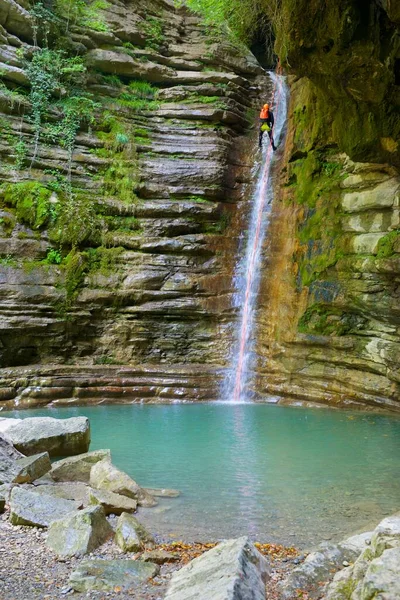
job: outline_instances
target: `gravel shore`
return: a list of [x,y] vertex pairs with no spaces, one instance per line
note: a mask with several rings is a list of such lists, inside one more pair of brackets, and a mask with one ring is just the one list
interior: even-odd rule
[[[208,549],[207,545],[182,544],[176,548],[180,560],[176,563],[162,565],[160,574],[150,581],[137,587],[133,592],[122,592],[117,589],[113,592],[100,592],[76,593],[70,587],[68,582],[70,574],[82,559],[76,558],[57,560],[45,545],[48,530],[29,527],[11,525],[8,521],[8,512],[0,516],[0,600],[60,600],[70,597],[77,599],[90,598],[94,600],[120,600],[127,598],[146,600],[162,600],[173,572],[191,559]],[[297,554],[295,550],[271,545],[264,545],[259,549],[270,557],[274,569],[271,581],[268,586],[268,600],[275,600],[274,586],[292,566]],[[134,558],[138,555],[131,553],[124,553],[110,540],[88,556],[105,559],[118,558]],[[157,540],[163,548],[162,540]]]

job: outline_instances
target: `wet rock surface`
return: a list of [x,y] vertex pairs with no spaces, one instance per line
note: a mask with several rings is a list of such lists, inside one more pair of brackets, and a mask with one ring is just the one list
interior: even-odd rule
[[[226,362],[230,343],[231,299],[234,256],[244,217],[242,208],[251,191],[253,161],[247,158],[253,144],[249,137],[260,95],[267,93],[271,85],[253,55],[225,40],[211,39],[198,18],[164,0],[140,1],[127,7],[120,1],[109,3],[104,11],[107,33],[77,26],[71,35],[90,73],[87,89],[107,110],[112,123],[130,140],[129,148],[110,151],[110,130],[99,113],[92,128],[78,133],[70,170],[73,184],[95,211],[104,240],[90,239],[77,249],[83,266],[88,247],[112,258],[113,262],[83,269],[72,303],[68,295],[68,274],[64,264],[43,264],[49,248],[57,249],[46,226],[36,229],[21,221],[1,190],[0,255],[7,258],[0,265],[1,294],[0,331],[1,402],[7,407],[25,407],[50,403],[96,403],[106,399],[124,402],[143,401],[210,400],[218,397],[219,370]],[[33,128],[27,120],[22,121],[27,154],[23,169],[15,167],[14,137],[19,133],[22,107],[29,113],[29,101],[14,105],[5,94],[0,99],[9,128],[0,148],[6,166],[0,169],[0,183],[13,184],[31,179],[53,187],[55,173],[65,173],[67,150],[54,144],[39,145],[31,173],[26,168],[33,156]],[[26,10],[11,0],[2,0],[8,14],[16,14],[1,24],[5,39],[0,48],[14,57],[6,81],[24,74],[23,67],[7,37],[19,27],[25,49],[32,51],[32,22]],[[150,82],[157,96],[139,109],[123,99],[137,81]],[[164,38],[157,49],[149,47],[149,34],[145,33],[149,18],[161,23]],[[63,201],[59,188],[50,197],[54,205]],[[126,191],[112,179],[118,170],[117,181],[131,183]],[[228,333],[222,344],[221,330]]]

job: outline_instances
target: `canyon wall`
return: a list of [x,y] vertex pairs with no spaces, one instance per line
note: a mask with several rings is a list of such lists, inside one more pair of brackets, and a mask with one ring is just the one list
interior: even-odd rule
[[[205,400],[217,398],[221,370],[225,365],[232,334],[232,276],[239,236],[252,183],[253,147],[251,132],[261,91],[267,93],[269,82],[252,54],[244,47],[229,41],[170,0],[89,2],[83,14],[78,3],[53,3],[58,12],[37,4],[31,9],[25,0],[0,0],[0,183],[0,399],[4,407],[76,402]],[[52,76],[58,80],[48,94]],[[76,4],[76,13],[65,13]]]
[[289,403],[299,400],[357,407],[381,407],[396,411],[400,409],[400,155],[400,13],[395,2],[329,1],[325,3],[283,0],[276,47],[288,72],[291,85],[291,106],[283,167],[266,247],[258,322],[258,350],[260,357],[256,387],[262,396],[272,394]]

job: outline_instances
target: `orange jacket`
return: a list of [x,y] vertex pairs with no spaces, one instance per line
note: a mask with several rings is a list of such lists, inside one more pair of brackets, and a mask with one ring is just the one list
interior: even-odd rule
[[262,108],[260,115],[260,119],[269,119],[269,110],[267,109]]

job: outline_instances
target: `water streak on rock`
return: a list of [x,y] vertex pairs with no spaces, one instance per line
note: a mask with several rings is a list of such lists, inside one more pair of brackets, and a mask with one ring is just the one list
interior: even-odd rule
[[[273,187],[272,168],[274,163],[273,156],[273,150],[265,134],[262,155],[262,165],[260,169],[249,222],[247,246],[244,256],[240,257],[237,269],[236,304],[240,309],[240,317],[238,321],[237,346],[234,352],[232,364],[232,369],[225,387],[224,398],[235,403],[249,401],[249,392],[248,387],[252,365],[253,343],[253,332],[260,279],[260,270],[261,252],[265,235],[268,229],[270,208],[273,196]],[[283,77],[271,72],[271,78],[274,84],[274,88],[272,96],[272,107],[274,111],[275,121],[274,131],[275,143],[278,145],[285,128],[287,109],[287,88]]]

